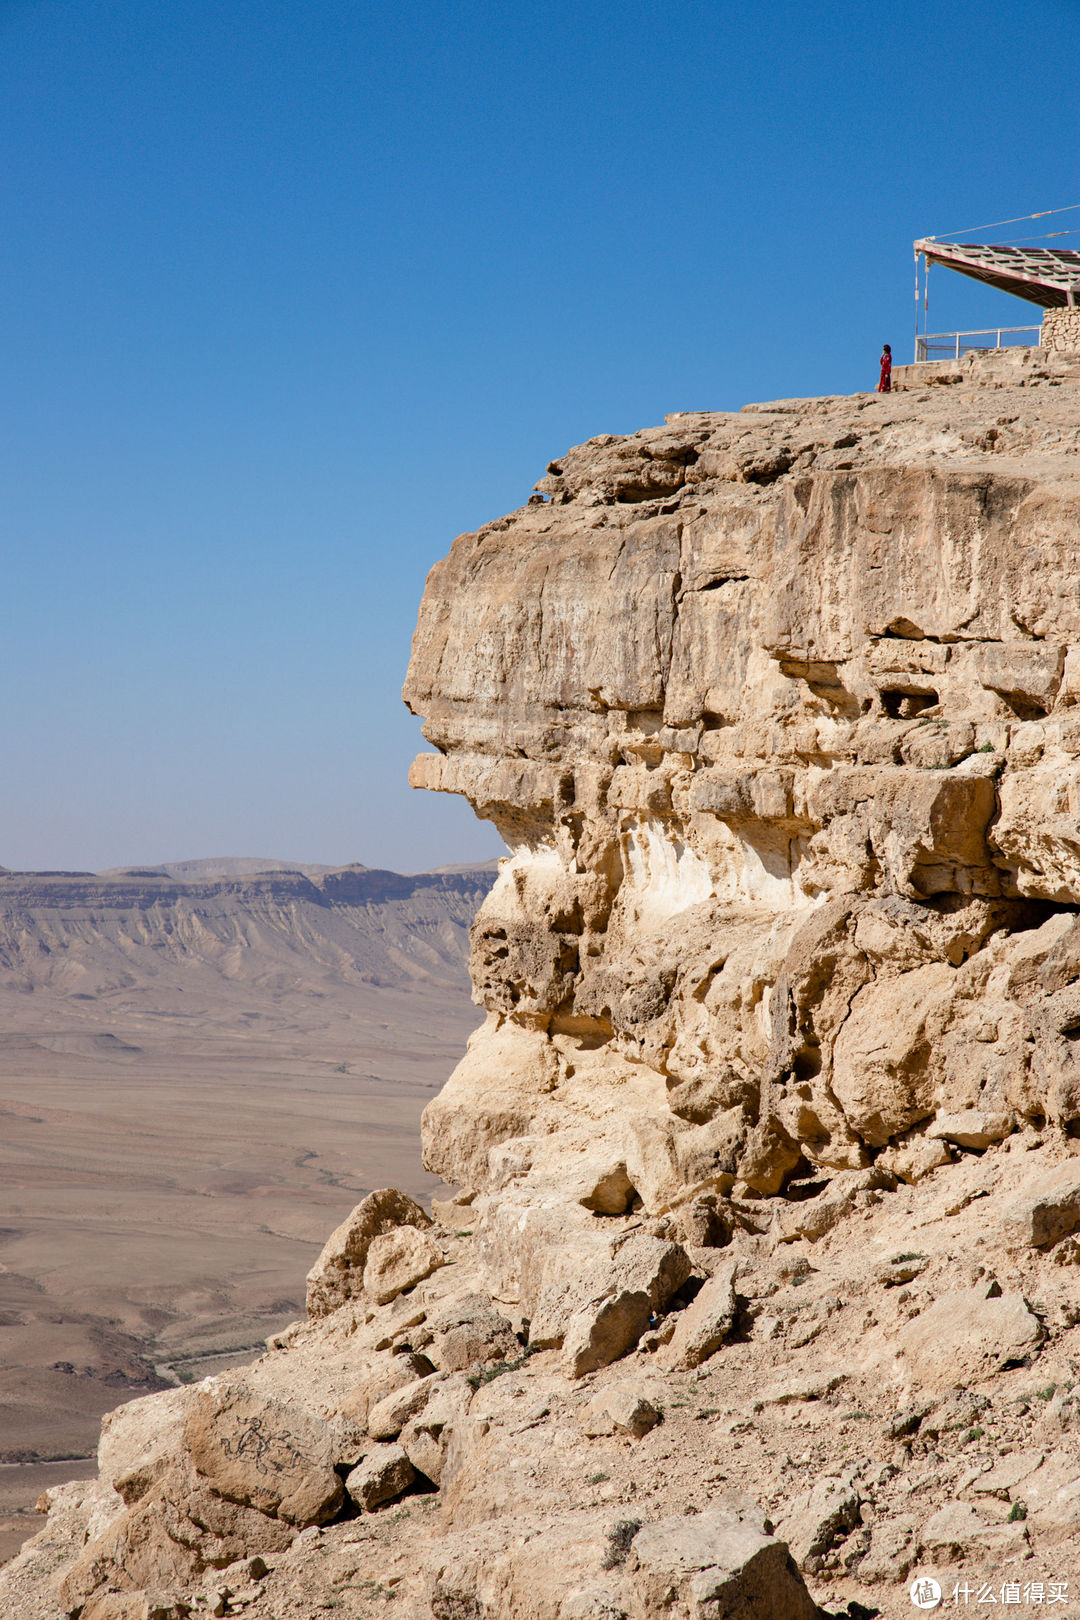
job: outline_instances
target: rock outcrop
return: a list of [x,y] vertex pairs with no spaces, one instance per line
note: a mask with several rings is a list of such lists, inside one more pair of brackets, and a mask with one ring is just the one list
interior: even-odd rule
[[409,1240],[425,1242],[423,1229],[431,1225],[430,1217],[411,1197],[394,1189],[378,1189],[367,1196],[329,1238],[307,1279],[306,1309],[310,1318],[327,1315],[366,1291],[374,1295],[380,1303],[386,1303],[406,1286],[413,1286],[441,1263],[441,1256],[435,1248],[412,1248]]
[[864,1167],[884,1149],[931,1169],[958,1145],[985,1144],[1025,1125],[1080,1133],[1080,1075],[1070,1051],[1079,950],[1080,848],[1071,816],[1080,752],[1080,619],[1073,541],[1080,500],[1070,406],[1076,384],[1034,374],[1025,354],[1015,367],[1024,395],[1004,386],[762,405],[731,416],[683,415],[628,439],[600,438],[562,458],[538,487],[548,499],[458,541],[429,577],[405,693],[439,752],[416,761],[416,784],[465,794],[514,849],[474,926],[473,980],[490,1022],[427,1119],[427,1162],[481,1192],[498,1192],[512,1139],[535,1161],[518,1183],[547,1184],[546,1146],[567,1175],[574,1145],[595,1184],[660,1215],[696,1193],[776,1195],[791,1179]]
[[731,414],[682,414],[626,439],[603,435],[553,463],[525,508],[458,541],[428,579],[405,694],[435,748],[413,767],[416,785],[465,794],[513,850],[473,925],[472,982],[488,1018],[424,1121],[425,1163],[462,1190],[428,1215],[399,1193],[374,1193],[334,1235],[310,1276],[309,1313],[250,1370],[138,1403],[105,1428],[99,1481],[54,1492],[46,1529],[0,1577],[0,1597],[29,1618],[183,1615],[200,1596],[262,1620],[335,1608],[452,1620],[769,1620],[876,1611],[915,1570],[949,1584],[965,1565],[998,1589],[1080,1565],[1080,1305],[1080,1055],[1080,362],[1024,351],[898,373],[896,395],[779,401]]

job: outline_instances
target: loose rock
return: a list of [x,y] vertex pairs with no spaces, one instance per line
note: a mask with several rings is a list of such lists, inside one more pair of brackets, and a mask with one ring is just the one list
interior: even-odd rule
[[346,1477],[345,1488],[349,1496],[356,1505],[366,1511],[372,1511],[379,1506],[396,1498],[412,1484],[415,1478],[415,1470],[401,1446],[396,1444],[375,1446]]
[[377,1304],[386,1304],[428,1276],[445,1263],[441,1248],[427,1233],[410,1226],[403,1226],[373,1237],[369,1245],[363,1273],[363,1288]]
[[764,1531],[760,1521],[723,1508],[714,1508],[692,1518],[665,1518],[642,1527],[635,1536],[628,1564],[630,1580],[646,1617],[669,1614],[673,1595],[694,1620],[720,1614],[727,1620],[755,1620],[759,1616],[782,1616],[784,1620],[818,1620],[818,1609],[806,1589],[785,1544]]
[[394,1189],[380,1189],[369,1194],[338,1227],[327,1242],[307,1279],[307,1308],[309,1317],[322,1317],[362,1294],[364,1272],[369,1249],[373,1239],[403,1226],[424,1229],[431,1225],[430,1217],[412,1198]]

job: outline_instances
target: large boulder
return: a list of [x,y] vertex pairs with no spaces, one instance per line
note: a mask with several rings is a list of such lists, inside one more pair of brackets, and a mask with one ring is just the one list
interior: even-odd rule
[[371,1511],[403,1493],[414,1481],[415,1471],[403,1448],[396,1444],[377,1444],[348,1475],[345,1482],[345,1489],[356,1506],[366,1511]]
[[944,1294],[903,1328],[898,1338],[907,1379],[915,1384],[934,1391],[965,1387],[1012,1364],[1023,1364],[1036,1353],[1045,1334],[1041,1324],[1020,1295],[1002,1295],[995,1285],[984,1284]]
[[425,1231],[406,1225],[378,1235],[370,1242],[363,1274],[363,1289],[376,1304],[386,1304],[428,1276],[445,1263],[443,1252],[436,1241]]
[[300,1527],[324,1522],[337,1512],[343,1497],[330,1430],[320,1417],[294,1402],[267,1398],[238,1381],[214,1380],[203,1385],[146,1398],[109,1415],[103,1424],[100,1458],[102,1478],[114,1486],[126,1507],[90,1534],[80,1556],[62,1577],[59,1601],[73,1612],[115,1589],[151,1592],[189,1584],[208,1569],[224,1567],[250,1555],[280,1552],[290,1545]]
[[436,1367],[446,1373],[466,1371],[475,1366],[514,1359],[521,1355],[522,1347],[509,1320],[493,1306],[489,1296],[481,1294],[465,1295],[453,1305],[448,1306],[427,1324],[422,1334],[417,1336]]
[[660,1410],[640,1388],[631,1383],[622,1383],[610,1386],[593,1399],[585,1409],[583,1424],[584,1432],[591,1437],[612,1435],[635,1440],[641,1438],[660,1422]]
[[995,1513],[996,1504],[951,1501],[946,1503],[929,1517],[919,1537],[922,1555],[935,1562],[955,1563],[981,1558],[985,1561],[1024,1558],[1027,1541],[1027,1530],[1023,1521],[1009,1519],[1004,1508]]
[[392,1394],[430,1375],[436,1369],[427,1357],[412,1351],[396,1354],[383,1354],[363,1375],[344,1398],[338,1409],[340,1416],[365,1424],[370,1410]]
[[342,1500],[342,1485],[334,1467],[334,1452],[330,1429],[323,1420],[295,1403],[266,1398],[239,1384],[225,1384],[198,1391],[184,1422],[184,1444],[195,1468],[216,1495],[299,1526],[321,1523],[334,1516]]
[[642,1526],[634,1536],[627,1565],[631,1582],[645,1620],[678,1612],[692,1620],[819,1620],[820,1611],[809,1594],[785,1543],[766,1532],[762,1517],[737,1508],[718,1507],[690,1517],[673,1516]]
[[796,1497],[776,1527],[776,1534],[787,1543],[799,1567],[809,1573],[817,1572],[835,1543],[853,1529],[860,1520],[860,1494],[852,1477],[822,1478],[809,1490]]
[[571,1315],[563,1337],[563,1367],[568,1377],[578,1378],[616,1360],[635,1347],[654,1315],[662,1311],[691,1273],[691,1261],[682,1246],[638,1233],[616,1248],[614,1256],[600,1269],[593,1268],[582,1280],[582,1292],[588,1291],[588,1297]]
[[424,1475],[438,1486],[441,1481],[445,1456],[454,1425],[466,1417],[474,1390],[461,1374],[451,1374],[438,1382],[419,1411],[405,1424],[398,1441],[417,1473]]
[[982,1150],[1008,1136],[1015,1126],[1011,1113],[970,1107],[958,1112],[938,1114],[925,1133],[928,1137],[950,1142],[967,1149]]
[[907,973],[863,988],[854,998],[850,1014],[837,1037],[834,1055],[832,1088],[849,1124],[865,1141],[877,1147],[934,1112],[934,1073],[930,1062],[931,1046],[926,1026],[929,1015],[950,990],[954,971],[944,963],[931,963]]
[[1027,1503],[1031,1526],[1039,1536],[1054,1544],[1080,1533],[1080,1462],[1074,1450],[1061,1449],[1052,1453],[1040,1468],[1024,1479],[1011,1494]]
[[576,1379],[612,1363],[635,1346],[649,1324],[652,1312],[648,1295],[642,1290],[621,1288],[616,1292],[591,1303],[574,1315],[564,1339],[562,1365],[567,1376]]
[[197,1395],[190,1386],[162,1391],[127,1403],[103,1416],[98,1451],[98,1465],[101,1478],[111,1484],[128,1506],[139,1500],[182,1454],[184,1446],[184,1423]]
[[1005,1227],[1015,1239],[1030,1247],[1048,1247],[1080,1227],[1080,1159],[1072,1158],[1061,1163],[1028,1184],[1010,1202],[1004,1212]]
[[146,1591],[190,1584],[208,1569],[224,1567],[254,1553],[269,1554],[286,1550],[296,1537],[295,1525],[221,1496],[183,1460],[163,1472],[145,1495],[88,1542],[76,1561],[63,1572],[56,1590],[61,1609],[77,1613],[93,1595],[117,1589]]
[[561,1248],[555,1246],[544,1268],[545,1279],[531,1323],[530,1342],[539,1347],[554,1347],[563,1342],[576,1318],[583,1313],[593,1313],[606,1301],[623,1295],[640,1294],[648,1305],[648,1315],[660,1313],[691,1274],[692,1264],[683,1246],[636,1230],[622,1240],[605,1240],[591,1234],[577,1234]]
[[668,1347],[666,1361],[670,1367],[688,1369],[698,1366],[717,1350],[731,1331],[736,1313],[735,1281],[737,1262],[730,1260],[722,1263],[704,1283],[689,1306],[678,1315],[675,1330]]
[[380,1189],[369,1194],[334,1231],[307,1277],[307,1310],[310,1317],[325,1316],[362,1294],[365,1269],[370,1248],[375,1239],[402,1227],[427,1228],[432,1224],[429,1216],[411,1197],[395,1189]]
[[369,1434],[376,1440],[389,1440],[396,1439],[408,1422],[421,1412],[439,1381],[439,1374],[407,1385],[386,1396],[371,1409],[368,1415],[367,1426]]

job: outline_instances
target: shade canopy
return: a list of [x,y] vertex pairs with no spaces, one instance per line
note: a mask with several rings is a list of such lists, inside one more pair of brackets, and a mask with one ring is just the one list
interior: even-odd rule
[[1071,288],[1075,290],[1076,302],[1080,305],[1080,252],[1070,250],[941,242],[931,238],[914,242],[915,253],[925,255],[927,264],[939,264],[1045,308],[1066,306]]

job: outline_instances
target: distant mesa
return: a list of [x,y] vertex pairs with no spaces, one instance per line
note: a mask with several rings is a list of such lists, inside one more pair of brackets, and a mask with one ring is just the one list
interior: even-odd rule
[[92,878],[99,875],[87,870],[51,869],[34,870],[29,872],[4,867],[0,867],[0,875],[12,878],[23,878],[27,877],[42,878],[68,878],[81,879]]
[[234,856],[201,858],[148,865],[124,866],[93,871],[82,869],[18,869],[0,865],[0,877],[25,878],[78,878],[131,879],[167,878],[180,882],[195,882],[258,876],[264,874],[298,874],[311,879],[333,874],[383,873],[398,877],[496,874],[498,865],[497,856],[485,861],[454,863],[406,874],[371,867],[359,862],[333,864],[293,861],[271,857]]
[[437,871],[404,874],[353,863],[339,866],[256,857],[216,857],[90,872],[0,870],[0,991],[39,992],[48,988],[65,998],[131,995],[152,982],[159,997],[167,979],[173,990],[196,993],[192,973],[235,985],[241,981],[280,993],[337,994],[345,985],[466,987],[469,924],[495,876],[497,862],[452,865]]
[[[104,870],[95,875],[102,877],[162,876],[178,880],[210,880],[224,878],[249,876],[270,872],[297,872],[309,877],[321,875],[336,869],[333,865],[290,861],[271,857],[215,857],[168,862],[152,866],[124,867]],[[358,863],[350,863],[351,870],[369,870]]]
[[489,860],[477,863],[458,863],[433,868],[428,875],[451,875],[464,874],[468,875],[490,873],[493,877],[498,873],[499,857],[493,857]]

